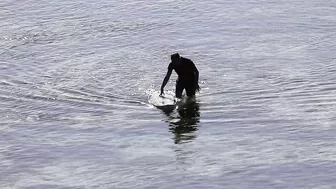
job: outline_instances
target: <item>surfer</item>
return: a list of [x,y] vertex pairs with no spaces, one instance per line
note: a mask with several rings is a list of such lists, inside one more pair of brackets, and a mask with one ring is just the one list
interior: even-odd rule
[[176,87],[175,94],[176,98],[181,98],[183,90],[185,89],[188,97],[193,97],[195,94],[196,90],[199,91],[200,89],[198,82],[199,77],[199,73],[198,70],[195,65],[190,59],[182,57],[177,53],[171,55],[171,63],[169,64],[167,73],[165,77],[161,86],[161,91],[160,96],[164,95],[164,88],[166,85],[174,69],[178,76],[178,78],[176,82]]

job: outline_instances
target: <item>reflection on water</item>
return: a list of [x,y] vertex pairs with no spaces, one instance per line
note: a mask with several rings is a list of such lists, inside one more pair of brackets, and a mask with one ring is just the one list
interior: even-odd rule
[[195,99],[189,99],[185,102],[184,102],[177,107],[177,114],[174,112],[175,108],[170,108],[162,109],[164,113],[168,116],[169,127],[169,131],[173,133],[174,135],[174,142],[175,144],[179,144],[189,142],[195,139],[196,137],[195,131],[197,131],[200,118],[200,110],[199,103],[197,103]]

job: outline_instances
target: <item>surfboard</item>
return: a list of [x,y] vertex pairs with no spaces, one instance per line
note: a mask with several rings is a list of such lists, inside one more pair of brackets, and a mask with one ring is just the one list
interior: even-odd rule
[[196,99],[193,97],[189,98],[184,95],[181,99],[175,98],[175,93],[171,91],[167,91],[163,96],[160,96],[160,92],[154,90],[150,90],[147,94],[149,95],[148,98],[148,102],[153,106],[161,110],[166,114],[169,115],[176,110],[179,111],[184,111],[182,110],[187,109],[191,106],[196,103]]
[[177,102],[177,98],[176,100],[175,95],[170,92],[165,93],[163,96],[160,96],[159,92],[154,92],[149,95],[148,100],[149,103],[156,107],[172,107],[176,106]]

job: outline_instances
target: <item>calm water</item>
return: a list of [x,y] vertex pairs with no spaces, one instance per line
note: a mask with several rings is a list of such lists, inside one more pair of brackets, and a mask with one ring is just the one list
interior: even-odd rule
[[[232,1],[150,0],[146,1],[74,0],[1,0],[0,8],[0,188],[108,188],[191,188],[336,188],[336,1],[283,1],[242,0]],[[197,102],[175,111],[165,111],[152,107],[148,102],[149,94],[158,90],[167,69],[170,54],[176,52],[193,60],[199,69],[202,91],[197,96]],[[174,91],[175,73],[165,89]]]

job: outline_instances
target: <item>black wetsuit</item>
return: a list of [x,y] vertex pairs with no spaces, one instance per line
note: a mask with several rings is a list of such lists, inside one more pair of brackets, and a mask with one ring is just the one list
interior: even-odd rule
[[195,95],[195,91],[199,89],[198,84],[198,75],[197,76],[195,75],[199,73],[194,63],[189,59],[182,57],[179,59],[182,60],[178,63],[173,63],[173,62],[169,64],[168,69],[170,71],[175,70],[178,76],[178,78],[176,82],[176,97],[181,98],[183,90],[185,89],[187,94],[187,96],[193,96]]

